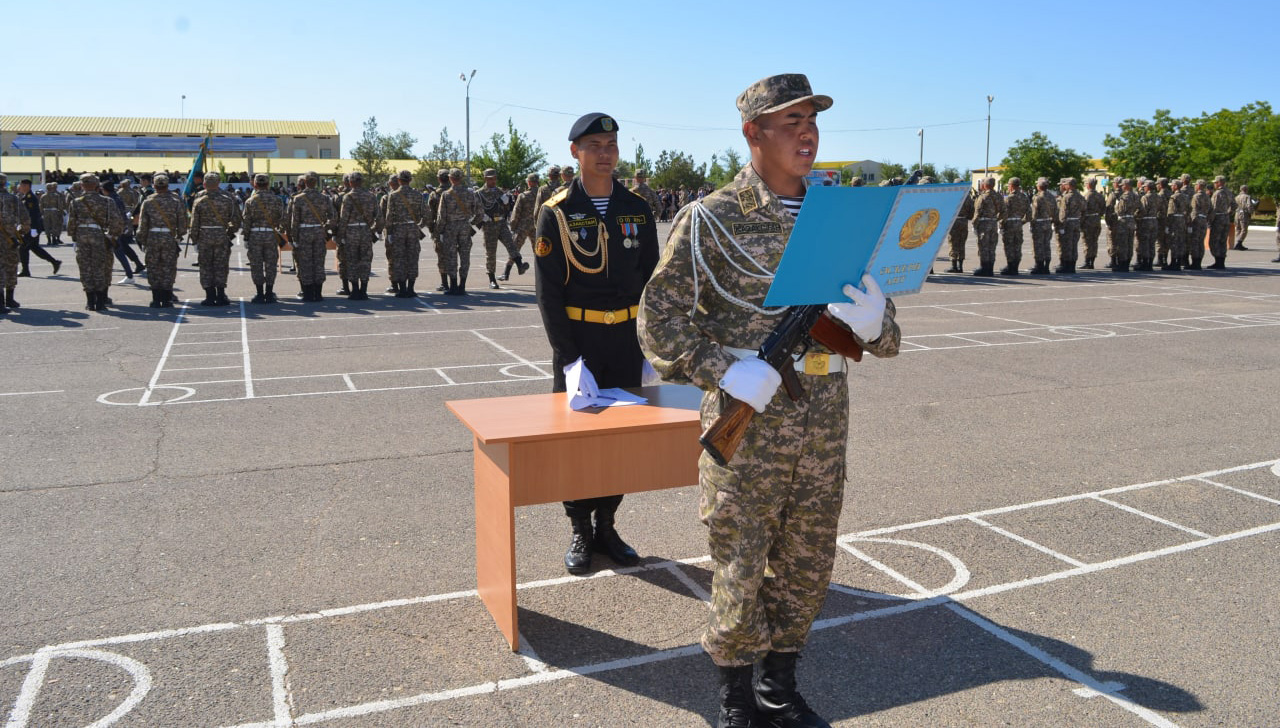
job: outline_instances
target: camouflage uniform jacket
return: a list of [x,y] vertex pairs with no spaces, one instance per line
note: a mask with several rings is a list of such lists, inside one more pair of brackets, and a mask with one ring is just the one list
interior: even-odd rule
[[1233,215],[1236,207],[1235,201],[1225,187],[1213,191],[1211,201],[1212,212],[1214,216],[1222,214]]
[[1019,190],[1007,195],[1004,199],[1004,205],[999,218],[1003,221],[1016,222],[1020,224],[1027,221],[1031,210],[1031,201],[1023,191]]
[[243,212],[242,233],[245,240],[249,239],[250,233],[253,228],[270,228],[282,234],[286,227],[286,211],[284,202],[274,193],[255,190],[245,203]]
[[124,231],[125,222],[113,200],[98,192],[84,192],[72,202],[68,224],[68,229],[74,241],[80,242],[80,227],[92,225],[100,229],[106,240],[114,242]]
[[332,200],[327,196],[313,188],[308,188],[293,196],[290,207],[288,225],[290,237],[295,243],[300,240],[300,232],[303,225],[320,225],[326,232],[332,228],[335,215]]
[[426,220],[426,226],[433,235],[437,235],[436,222],[439,208],[440,198],[448,188],[437,188],[431,192],[427,201]]
[[140,245],[145,246],[153,229],[168,230],[168,235],[175,241],[181,240],[187,231],[188,215],[186,208],[176,196],[166,194],[162,195],[152,195],[143,201],[137,220],[137,240]]
[[[699,205],[681,211],[674,224],[655,271],[644,290],[639,317],[640,343],[653,367],[668,381],[694,384],[705,391],[717,391],[722,375],[739,358],[725,347],[756,350],[784,316],[786,308],[767,309],[762,306],[773,276],[748,276],[736,267],[754,268],[750,262],[727,260],[726,250],[740,257],[734,245],[722,239],[722,246],[713,243],[713,224],[702,215],[714,216],[734,237],[738,246],[764,270],[775,271],[795,222],[778,198],[759,177],[751,165],[746,165],[730,183],[703,199]],[[866,350],[878,357],[895,356],[901,339],[892,301],[886,303],[881,335],[871,342],[862,342]],[[696,220],[700,252],[695,258],[693,234]],[[830,352],[815,343],[813,352]]]
[[[239,207],[230,194],[220,191],[196,196],[190,219],[190,232],[192,238],[198,245],[207,228],[222,228],[229,237],[233,239],[240,227],[242,218]],[[215,242],[221,242],[219,238],[214,238]]]
[[137,207],[140,202],[141,198],[140,194],[131,186],[127,188],[123,187],[118,188],[117,193],[121,199],[125,207],[126,211],[132,214],[136,211]]
[[1117,217],[1132,217],[1138,215],[1140,210],[1140,198],[1134,191],[1124,191],[1117,195],[1114,206],[1114,212]]
[[1002,219],[1004,215],[1004,199],[994,189],[983,191],[978,197],[971,214],[973,221],[978,222],[988,219],[995,220]]
[[643,198],[649,203],[651,211],[655,217],[660,216],[663,206],[656,192],[646,184],[638,182],[632,191]]
[[1167,215],[1170,200],[1173,195],[1171,188],[1166,187],[1156,191],[1160,199],[1158,204],[1159,216],[1162,224],[1161,228],[1163,231],[1163,224]]
[[1079,191],[1072,190],[1058,197],[1058,222],[1063,225],[1071,219],[1078,223],[1082,222],[1086,207],[1085,198]]
[[1162,211],[1164,204],[1158,192],[1151,191],[1144,194],[1139,201],[1139,215],[1143,218],[1159,218],[1163,216]]
[[535,213],[538,209],[535,205],[539,190],[530,189],[523,192],[518,196],[510,216],[509,221],[511,228],[518,234],[524,232],[532,236],[536,220]]
[[443,232],[451,226],[460,226],[478,220],[480,215],[480,206],[475,192],[463,185],[457,185],[452,187],[442,195],[437,215],[436,226],[437,231]]
[[563,185],[558,182],[554,183],[548,182],[549,183],[539,188],[537,196],[535,199],[535,218],[537,214],[536,211],[541,209],[542,205],[554,195]]
[[24,238],[30,226],[30,217],[26,209],[17,196],[4,190],[0,195],[0,243],[11,246],[15,249],[21,247]]
[[1241,193],[1235,197],[1234,204],[1237,210],[1248,216],[1252,216],[1256,208],[1256,201],[1247,193]]
[[1048,221],[1056,226],[1058,222],[1058,209],[1053,197],[1048,191],[1038,191],[1032,200],[1031,207],[1031,221],[1036,222],[1041,222]]
[[956,229],[964,228],[967,224],[967,221],[973,217],[975,205],[973,194],[966,194],[957,213],[957,216],[951,228]]
[[1192,197],[1190,209],[1191,210],[1190,223],[1197,217],[1203,217],[1208,218],[1212,212],[1212,201],[1210,196],[1207,191],[1196,192]]
[[63,193],[56,191],[42,193],[40,200],[40,206],[42,215],[48,215],[54,210],[59,217],[68,211],[68,202],[66,197]]
[[363,188],[356,188],[347,193],[342,199],[337,227],[339,239],[344,236],[349,225],[362,225],[367,227],[371,235],[376,235],[381,231],[384,220],[383,214],[376,198],[373,193]]
[[486,185],[482,187],[475,193],[480,205],[480,222],[485,223],[506,221],[506,206],[509,195],[499,187],[495,186],[491,188]]
[[1084,214],[1086,215],[1099,217],[1099,221],[1107,209],[1106,201],[1103,195],[1095,189],[1093,190],[1088,190],[1081,195],[1084,201]]
[[1166,209],[1166,218],[1171,218],[1176,215],[1182,216],[1184,225],[1186,223],[1189,211],[1189,197],[1179,192],[1170,196]]
[[427,204],[420,193],[407,185],[403,184],[385,197],[385,206],[383,222],[388,230],[393,226],[409,224],[419,229],[426,221],[425,216]]

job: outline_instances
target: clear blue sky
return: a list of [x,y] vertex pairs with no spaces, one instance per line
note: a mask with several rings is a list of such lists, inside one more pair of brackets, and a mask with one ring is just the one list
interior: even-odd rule
[[821,116],[820,160],[886,159],[910,165],[920,156],[916,129],[924,126],[924,160],[963,169],[983,166],[988,94],[993,94],[990,163],[997,164],[1012,143],[1039,130],[1060,146],[1102,157],[1102,138],[1126,117],[1150,118],[1158,107],[1186,116],[1275,99],[1275,37],[1280,12],[1275,2],[907,2],[609,2],[342,2],[92,3],[7,3],[5,29],[32,42],[9,69],[0,110],[9,114],[111,116],[179,116],[184,101],[186,117],[335,120],[342,135],[344,157],[359,138],[365,118],[376,115],[382,132],[407,131],[418,139],[416,154],[426,153],[444,126],[460,142],[465,134],[463,71],[477,70],[471,85],[471,140],[473,151],[511,119],[557,162],[570,162],[565,135],[576,116],[598,109],[618,118],[624,159],[641,143],[652,160],[663,149],[685,150],[701,162],[729,146],[745,152],[733,99],[750,82],[778,72],[802,72],[836,104]]

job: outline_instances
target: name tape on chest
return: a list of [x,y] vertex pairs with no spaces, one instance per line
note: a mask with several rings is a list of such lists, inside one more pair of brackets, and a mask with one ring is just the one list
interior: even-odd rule
[[642,225],[646,224],[646,216],[642,214],[640,215],[621,215],[616,218],[619,225],[628,225],[626,224]]
[[572,219],[567,221],[568,225],[568,229],[572,230],[595,227],[598,223],[597,219],[593,217],[589,217],[581,219]]
[[742,235],[777,234],[782,234],[782,227],[780,223],[775,221],[769,222],[733,222],[731,225],[731,232],[736,237]]

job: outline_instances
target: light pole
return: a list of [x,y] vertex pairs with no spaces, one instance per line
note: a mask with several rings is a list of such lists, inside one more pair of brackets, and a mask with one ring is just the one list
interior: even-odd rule
[[984,162],[984,171],[987,176],[990,177],[989,160],[990,138],[991,116],[991,105],[994,99],[993,95],[987,95],[988,106],[987,127],[986,156]]
[[924,129],[920,128],[917,133],[920,138],[920,148],[919,163],[917,169],[919,170],[923,168],[923,159]]
[[460,79],[466,83],[466,179],[468,184],[471,184],[470,169],[470,133],[469,110],[469,89],[470,83],[477,71],[473,69],[469,76],[464,72],[460,74]]
[[180,114],[180,118],[185,119],[185,102],[186,96],[184,93],[181,97]]

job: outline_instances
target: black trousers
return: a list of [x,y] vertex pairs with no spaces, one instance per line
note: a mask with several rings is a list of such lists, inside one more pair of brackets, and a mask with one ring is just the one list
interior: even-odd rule
[[57,260],[44,249],[39,242],[38,237],[32,237],[28,234],[20,250],[20,257],[21,269],[24,273],[29,271],[30,252],[34,252],[36,256],[52,264]]
[[[644,358],[638,342],[636,323],[634,319],[618,324],[600,324],[578,321],[570,321],[571,332],[574,343],[600,388],[637,387],[641,385]],[[611,516],[617,511],[623,498],[622,494],[562,502],[568,518],[590,518],[593,513]],[[563,361],[559,353],[553,353],[553,392],[565,392],[567,388],[563,369],[574,361]]]

